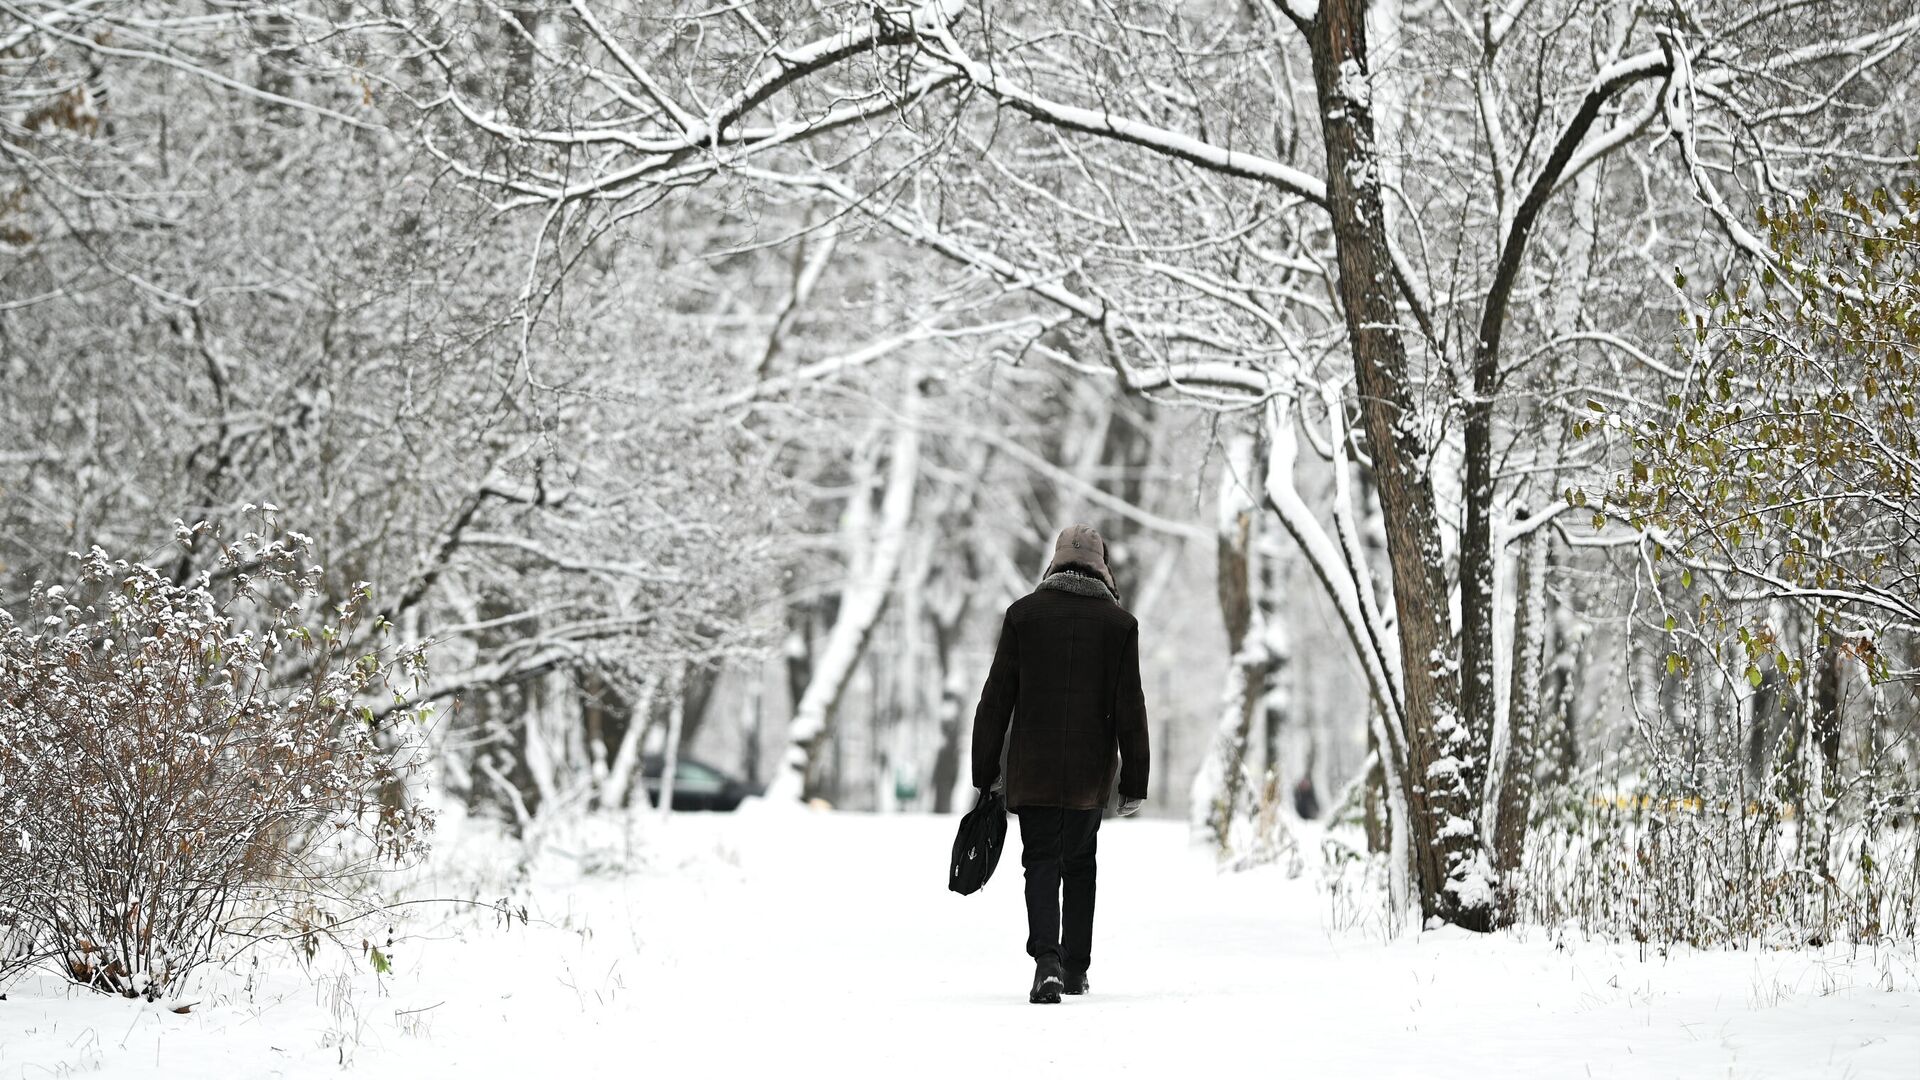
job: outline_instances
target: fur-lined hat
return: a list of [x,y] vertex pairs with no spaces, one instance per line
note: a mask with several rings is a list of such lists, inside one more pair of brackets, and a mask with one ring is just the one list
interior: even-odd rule
[[1056,542],[1054,553],[1046,573],[1051,574],[1068,566],[1081,567],[1091,572],[1117,596],[1118,591],[1108,565],[1106,541],[1091,525],[1073,524],[1062,530]]

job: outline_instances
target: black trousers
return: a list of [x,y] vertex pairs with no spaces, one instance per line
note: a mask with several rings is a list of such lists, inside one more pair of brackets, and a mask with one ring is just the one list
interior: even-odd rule
[[1019,817],[1029,931],[1026,952],[1037,960],[1049,956],[1060,962],[1066,971],[1085,972],[1090,964],[1095,895],[1097,834],[1102,811],[1025,806],[1014,811]]

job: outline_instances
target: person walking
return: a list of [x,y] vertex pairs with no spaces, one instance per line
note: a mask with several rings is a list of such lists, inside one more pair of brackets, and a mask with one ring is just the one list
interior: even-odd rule
[[1096,842],[1103,809],[1117,787],[1122,817],[1135,814],[1148,792],[1149,748],[1147,720],[1138,664],[1138,623],[1119,603],[1105,540],[1090,525],[1074,524],[1060,532],[1050,564],[1035,589],[1009,606],[975,716],[972,749],[972,783],[983,791],[1003,781],[1007,804],[1019,819],[1028,924],[1027,952],[1036,963],[1029,1001],[1058,1004],[1062,995],[1087,993],[1096,887]]

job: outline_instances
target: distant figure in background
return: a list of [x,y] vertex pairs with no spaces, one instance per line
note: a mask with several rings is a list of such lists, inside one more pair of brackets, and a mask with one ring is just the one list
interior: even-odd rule
[[1320,813],[1320,803],[1310,775],[1302,776],[1294,785],[1292,794],[1295,812],[1303,820],[1316,820]]
[[1104,539],[1090,526],[1076,523],[1061,532],[1050,564],[1035,590],[1009,606],[974,721],[972,771],[974,786],[984,790],[999,782],[1004,747],[1006,804],[1019,817],[1028,922],[1027,952],[1037,963],[1029,1001],[1058,1004],[1061,995],[1087,992],[1095,895],[1096,839],[1103,808],[1115,788],[1116,757],[1121,816],[1133,815],[1148,793],[1148,727],[1139,671],[1137,620],[1120,606]]

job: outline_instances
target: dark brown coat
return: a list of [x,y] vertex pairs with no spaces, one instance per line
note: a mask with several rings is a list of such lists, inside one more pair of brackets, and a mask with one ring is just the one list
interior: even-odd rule
[[1014,602],[1006,613],[996,652],[975,716],[972,749],[974,786],[985,789],[999,776],[1003,744],[1007,755],[1007,805],[1095,809],[1104,806],[1113,790],[1118,758],[1118,789],[1123,799],[1146,797],[1149,763],[1148,727],[1138,665],[1138,626],[1134,617],[1109,598],[1041,588]]

